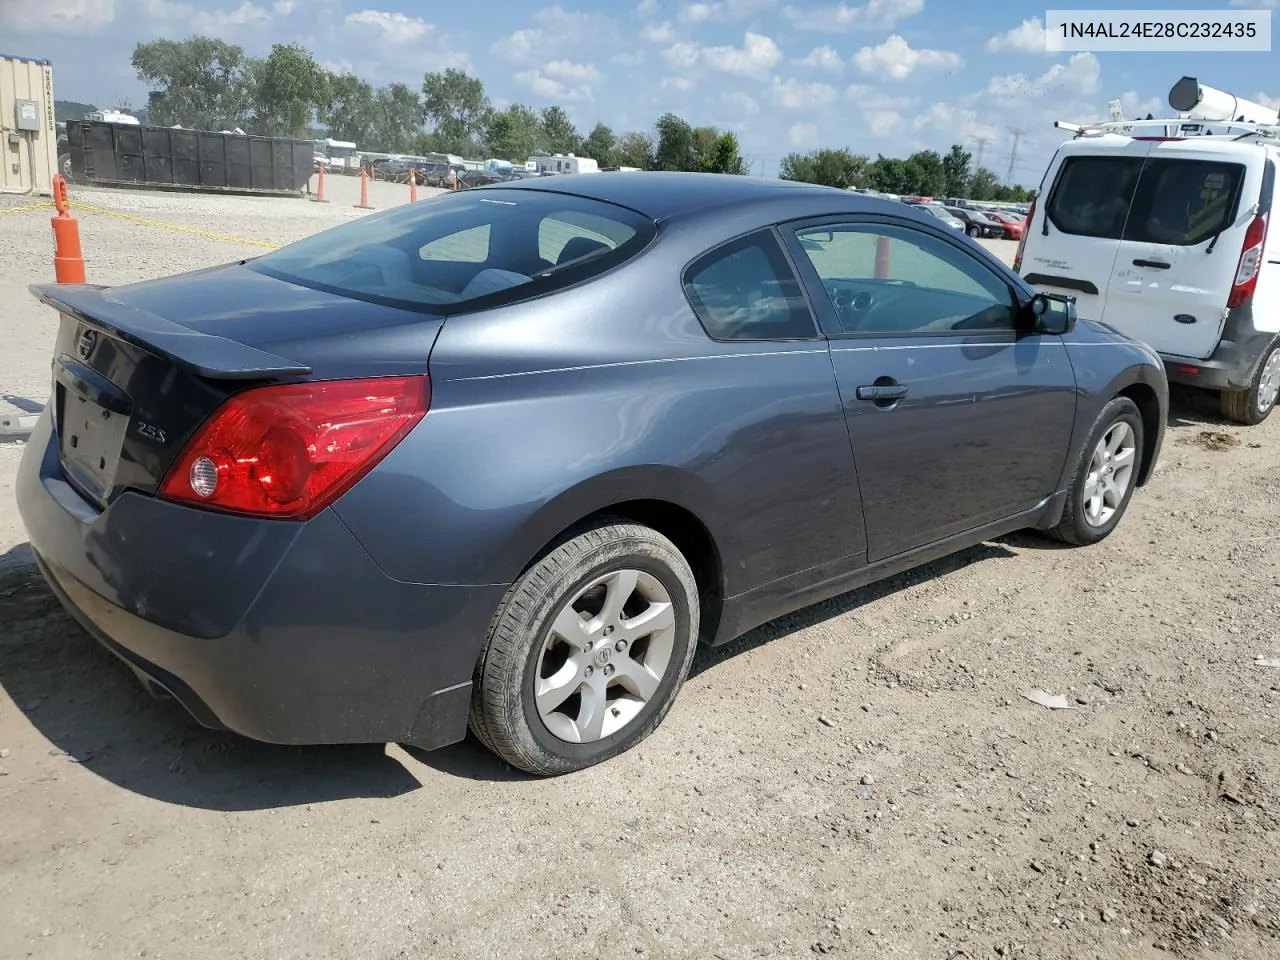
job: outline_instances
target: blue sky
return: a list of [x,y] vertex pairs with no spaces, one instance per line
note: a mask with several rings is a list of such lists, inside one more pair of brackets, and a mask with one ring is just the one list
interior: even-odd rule
[[[1235,54],[1045,53],[1041,7],[1001,0],[973,3],[948,0],[562,0],[558,3],[470,0],[416,4],[400,0],[0,0],[0,51],[52,59],[57,97],[101,104],[122,98],[142,106],[147,93],[128,65],[136,42],[202,33],[240,44],[253,55],[265,54],[273,42],[301,42],[329,69],[350,69],[378,84],[400,79],[419,87],[424,71],[460,66],[483,79],[493,103],[562,104],[583,130],[602,120],[618,131],[649,128],[665,110],[737,132],[755,173],[775,174],[781,156],[819,146],[846,146],[862,153],[900,155],[916,150],[986,139],[984,164],[1005,175],[1015,128],[1022,128],[1014,179],[1034,186],[1061,135],[1051,128],[1054,119],[1100,119],[1110,98],[1120,97],[1130,113],[1164,110],[1168,88],[1185,73],[1249,98],[1280,98],[1280,52]],[[1128,0],[1125,9],[1207,9],[1224,3]],[[1232,0],[1235,8],[1280,10],[1280,0]],[[1108,6],[1098,0],[1057,6]]]

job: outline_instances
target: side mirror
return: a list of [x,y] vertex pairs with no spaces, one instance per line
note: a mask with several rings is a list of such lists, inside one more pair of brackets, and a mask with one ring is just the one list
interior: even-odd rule
[[1037,293],[1028,304],[1028,308],[1033,318],[1036,332],[1054,335],[1062,335],[1070,332],[1075,328],[1077,320],[1076,298],[1070,295]]

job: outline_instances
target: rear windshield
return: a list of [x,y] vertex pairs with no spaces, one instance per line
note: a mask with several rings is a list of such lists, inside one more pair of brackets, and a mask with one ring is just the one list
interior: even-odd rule
[[1114,157],[1073,157],[1065,160],[1046,209],[1050,222],[1064,233],[1155,244],[1194,245],[1209,239],[1231,223],[1246,168],[1239,164],[1168,157],[1146,158]]
[[253,260],[247,266],[271,276],[348,297],[410,308],[475,308],[531,298],[593,277],[641,252],[657,230],[653,221],[624,208],[596,200],[541,190],[478,188],[372,214],[312,236]]
[[1142,158],[1117,156],[1065,158],[1046,208],[1046,217],[1062,233],[1119,240],[1121,236],[1142,165]]
[[1244,165],[1229,163],[1186,159],[1154,158],[1148,160],[1142,171],[1123,239],[1149,243],[1187,246],[1203,242],[1224,229],[1232,220],[1245,170]]

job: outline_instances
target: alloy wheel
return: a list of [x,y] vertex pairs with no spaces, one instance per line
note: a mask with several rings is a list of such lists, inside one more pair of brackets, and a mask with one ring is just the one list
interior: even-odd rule
[[1123,503],[1132,483],[1136,456],[1136,436],[1130,424],[1122,420],[1112,424],[1095,446],[1090,462],[1083,495],[1085,520],[1092,526],[1100,527],[1109,522]]

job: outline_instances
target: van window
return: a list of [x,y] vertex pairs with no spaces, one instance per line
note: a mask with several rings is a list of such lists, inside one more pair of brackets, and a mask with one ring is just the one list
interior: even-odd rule
[[1143,163],[1142,158],[1115,156],[1081,156],[1064,159],[1046,207],[1046,216],[1057,229],[1067,234],[1120,240]]
[[1174,158],[1148,159],[1142,173],[1123,237],[1129,241],[1186,246],[1199,244],[1225,228],[1233,219],[1240,185],[1246,169],[1241,164]]

